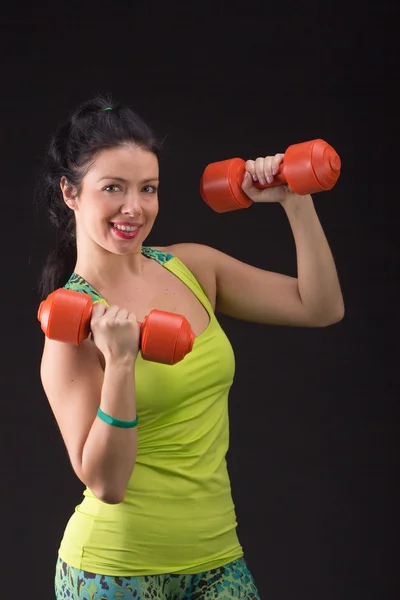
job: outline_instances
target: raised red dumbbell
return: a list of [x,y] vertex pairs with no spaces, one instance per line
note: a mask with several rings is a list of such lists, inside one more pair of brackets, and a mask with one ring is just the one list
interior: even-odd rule
[[[93,306],[92,298],[87,294],[61,288],[53,292],[40,304],[37,315],[44,333],[50,339],[78,345],[90,335],[90,323]],[[140,324],[140,349],[143,359],[155,362],[172,365],[180,361],[192,350],[195,337],[188,321],[184,316],[159,310],[153,309]]]
[[[253,184],[256,188],[261,189],[287,184],[299,195],[304,195],[332,189],[340,175],[341,161],[334,148],[322,139],[317,139],[292,145],[287,148],[283,161],[273,183],[263,185],[258,182]],[[215,211],[221,213],[248,207],[254,203],[242,190],[242,186],[245,168],[245,161],[239,158],[235,158],[209,164],[204,171],[200,183],[200,193],[204,201]]]

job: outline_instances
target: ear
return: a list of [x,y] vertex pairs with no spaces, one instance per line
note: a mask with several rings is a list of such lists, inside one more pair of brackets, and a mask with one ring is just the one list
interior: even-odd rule
[[78,201],[77,193],[77,189],[71,185],[68,181],[64,175],[60,181],[60,186],[63,196],[64,201],[67,205],[67,206],[73,210],[77,210],[77,199]]

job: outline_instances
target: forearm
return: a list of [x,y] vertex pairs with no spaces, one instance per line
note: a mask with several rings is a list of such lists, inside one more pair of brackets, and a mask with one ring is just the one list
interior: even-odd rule
[[314,207],[312,196],[295,196],[282,203],[292,229],[297,253],[297,273],[299,294],[304,305],[314,317],[317,323],[328,324],[340,320],[344,313],[344,306],[342,294],[335,264],[328,242]]
[[[97,497],[108,503],[117,503],[122,501],[135,464],[137,448],[137,428],[121,428],[109,425],[96,417],[90,431],[83,450],[82,463],[82,471],[85,482]],[[136,418],[134,360],[120,361],[110,361],[106,363],[100,403],[101,409],[108,415],[116,419],[131,421]]]

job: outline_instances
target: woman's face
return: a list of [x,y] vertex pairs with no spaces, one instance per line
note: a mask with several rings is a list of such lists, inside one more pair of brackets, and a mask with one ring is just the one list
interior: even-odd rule
[[139,249],[151,230],[158,212],[158,197],[159,167],[157,157],[151,152],[129,144],[106,150],[98,154],[88,172],[84,177],[78,197],[66,199],[68,205],[75,210],[78,243],[91,239],[94,243],[115,254],[128,254]]

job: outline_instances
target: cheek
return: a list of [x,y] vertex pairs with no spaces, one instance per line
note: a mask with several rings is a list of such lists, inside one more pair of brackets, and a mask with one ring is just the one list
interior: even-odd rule
[[99,221],[108,221],[113,218],[118,211],[118,207],[114,203],[110,202],[105,202],[100,200],[100,201],[94,204],[92,208],[93,208],[92,217]]
[[159,211],[159,208],[158,201],[152,201],[151,203],[147,203],[143,208],[143,213],[147,219],[155,219]]
[[158,216],[157,215],[159,211],[159,205],[158,198],[154,203],[152,209],[152,211],[154,216]]
[[83,225],[88,233],[93,236],[104,235],[108,228],[112,215],[105,207],[98,206],[94,209],[90,210],[86,210],[84,215],[82,215],[83,219]]

